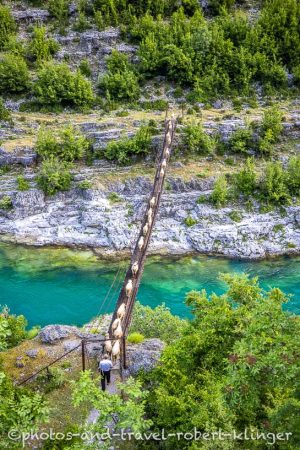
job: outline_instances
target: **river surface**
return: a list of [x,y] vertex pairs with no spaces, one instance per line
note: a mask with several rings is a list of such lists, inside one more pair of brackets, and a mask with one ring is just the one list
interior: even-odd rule
[[[87,322],[100,313],[111,312],[116,299],[129,260],[118,263],[100,260],[91,251],[75,251],[67,249],[27,248],[0,243],[0,305],[7,305],[13,314],[24,314],[30,325],[44,325],[57,323],[81,325]],[[138,296],[139,302],[153,307],[164,302],[174,314],[184,317],[189,317],[190,313],[184,302],[185,295],[191,290],[205,289],[209,292],[223,293],[227,287],[218,279],[219,273],[230,272],[246,272],[253,276],[258,276],[263,288],[278,287],[292,296],[286,308],[295,313],[300,315],[300,257],[250,262],[203,256],[194,256],[177,259],[151,257],[147,261]],[[108,296],[108,292],[114,279],[115,283]]]

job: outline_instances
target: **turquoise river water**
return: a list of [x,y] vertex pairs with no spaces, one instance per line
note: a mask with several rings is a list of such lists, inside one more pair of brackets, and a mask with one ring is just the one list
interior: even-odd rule
[[[103,304],[106,295],[116,274],[120,271],[115,286],[120,286],[128,261],[118,263],[100,260],[90,251],[74,251],[67,249],[33,249],[5,244],[0,244],[0,305],[7,305],[12,313],[25,315],[31,325],[42,325],[57,323],[82,325],[98,314],[112,311],[119,290],[112,289],[109,299]],[[258,276],[262,285],[265,289],[276,286],[292,296],[286,307],[295,313],[300,315],[300,257],[251,262],[203,256],[193,256],[178,259],[164,258],[148,258],[138,296],[140,302],[153,307],[164,302],[176,314],[182,317],[189,317],[189,311],[184,302],[185,295],[191,290],[205,289],[209,292],[222,293],[226,286],[218,280],[218,274],[224,272],[246,272],[253,276]]]

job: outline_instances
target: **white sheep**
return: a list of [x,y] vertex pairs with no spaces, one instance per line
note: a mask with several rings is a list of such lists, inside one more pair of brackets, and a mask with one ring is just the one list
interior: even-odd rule
[[151,209],[150,207],[147,213],[148,219],[152,219],[153,213],[152,207]]
[[165,158],[162,162],[161,166],[162,168],[166,168],[167,164],[167,163]]
[[143,235],[146,236],[148,232],[149,227],[147,223],[146,223],[144,227],[143,228]]
[[[112,344],[110,340],[108,340],[106,340],[104,344],[104,346],[105,352],[110,354],[112,350]],[[108,333],[106,336],[107,339],[109,338],[109,337]]]
[[148,226],[151,227],[152,221],[153,220],[152,217],[150,218],[148,218]]
[[172,141],[172,139],[170,131],[166,134],[166,137],[165,142],[168,147],[169,147]]
[[132,268],[131,268],[133,276],[136,276],[138,272],[139,268],[139,267],[137,260],[132,266]]
[[131,279],[129,279],[126,285],[126,289],[125,287],[126,292],[126,296],[129,297],[130,297],[130,296],[132,292],[133,287],[133,283]]
[[156,202],[156,197],[152,197],[150,201],[150,206],[153,207],[155,206]]
[[141,251],[144,245],[144,239],[145,238],[141,237],[138,242],[138,247],[140,251]]
[[162,168],[160,172],[160,177],[163,177],[165,173],[164,169]]
[[113,323],[112,326],[112,330],[115,330],[119,325],[121,323],[120,318],[116,318]]
[[123,333],[122,328],[120,323],[119,326],[115,329],[113,335],[114,333],[114,337],[118,338],[118,339],[122,337],[123,335]]
[[112,356],[113,362],[115,362],[117,358],[117,357],[120,353],[120,344],[119,340],[116,340],[113,345],[112,348]]
[[125,303],[122,303],[118,309],[117,312],[117,316],[119,319],[123,319],[125,315],[126,307],[125,308]]
[[170,150],[168,148],[165,150],[165,154],[166,158],[170,156]]

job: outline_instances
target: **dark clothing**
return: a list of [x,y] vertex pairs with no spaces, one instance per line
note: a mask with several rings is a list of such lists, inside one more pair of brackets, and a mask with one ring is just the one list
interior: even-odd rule
[[109,371],[104,371],[102,370],[100,371],[101,375],[101,386],[103,391],[105,391],[106,384],[105,381],[106,379],[108,385],[110,382],[110,377],[111,373],[110,369]]

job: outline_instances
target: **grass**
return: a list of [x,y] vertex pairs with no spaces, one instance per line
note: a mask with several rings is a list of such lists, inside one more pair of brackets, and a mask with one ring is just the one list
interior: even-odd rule
[[129,334],[127,338],[127,342],[133,344],[138,344],[144,341],[144,335],[141,335],[143,334],[136,332],[132,332],[134,333]]

